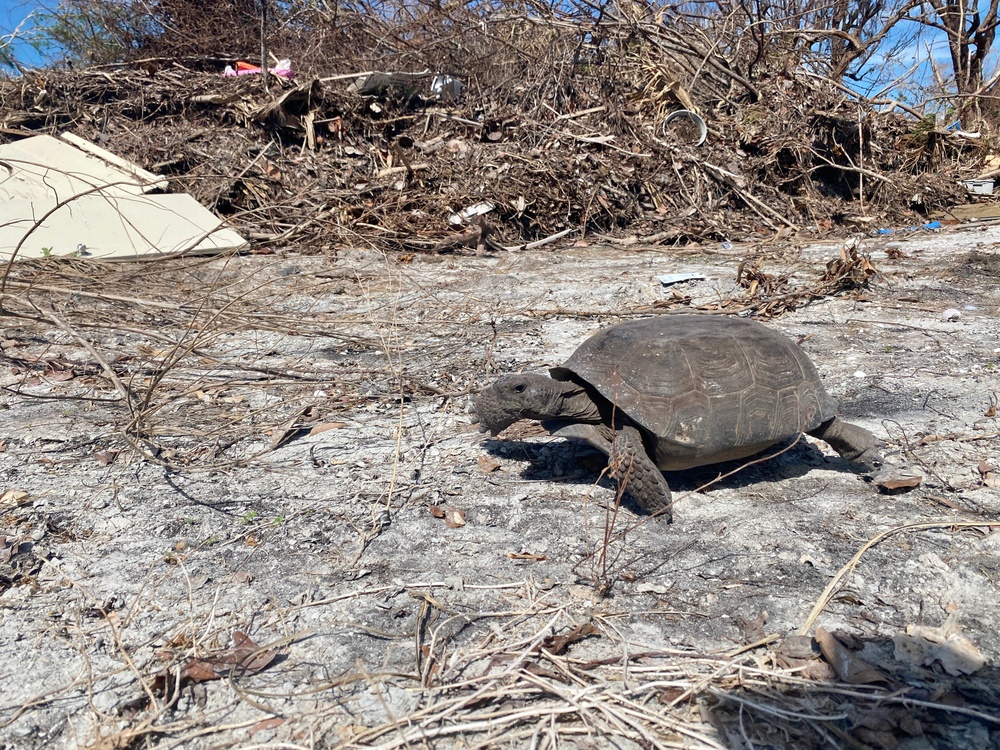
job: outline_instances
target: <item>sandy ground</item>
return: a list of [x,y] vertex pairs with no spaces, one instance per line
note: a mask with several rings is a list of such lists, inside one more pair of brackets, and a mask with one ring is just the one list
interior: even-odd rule
[[[483,438],[470,422],[471,395],[499,373],[559,365],[589,333],[629,316],[667,313],[678,294],[704,307],[737,297],[736,267],[752,254],[768,272],[789,274],[792,289],[810,286],[840,245],[667,249],[576,247],[489,256],[392,258],[353,249],[331,258],[259,255],[85,274],[44,264],[15,274],[0,348],[0,617],[0,748],[275,747],[866,747],[1000,748],[1000,596],[1000,419],[1000,252],[1000,227],[864,241],[880,277],[862,294],[818,299],[768,322],[803,344],[847,417],[884,439],[888,461],[923,477],[915,490],[885,495],[820,442],[805,438],[778,457],[699,488],[719,476],[718,466],[668,476],[678,500],[670,526],[621,506],[596,454],[521,422],[498,439]],[[667,288],[657,275],[697,271],[706,278]],[[823,659],[801,631],[835,634]]]

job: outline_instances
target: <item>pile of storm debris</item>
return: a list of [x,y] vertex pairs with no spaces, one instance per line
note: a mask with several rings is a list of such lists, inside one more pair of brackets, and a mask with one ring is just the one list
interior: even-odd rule
[[923,223],[930,212],[964,200],[959,167],[981,157],[979,141],[940,128],[914,111],[858,96],[838,82],[797,66],[787,69],[749,68],[681,29],[652,21],[605,21],[591,29],[556,19],[494,13],[486,20],[457,22],[461,32],[408,34],[408,51],[323,58],[322,64],[290,61],[275,74],[223,75],[253,71],[231,59],[208,57],[145,58],[125,64],[38,71],[0,81],[0,140],[8,142],[26,134],[71,132],[172,181],[172,190],[187,191],[251,239],[315,252],[349,243],[407,252],[518,246],[566,237],[629,238],[664,244],[736,241],[793,233],[817,237],[848,225],[853,231]]

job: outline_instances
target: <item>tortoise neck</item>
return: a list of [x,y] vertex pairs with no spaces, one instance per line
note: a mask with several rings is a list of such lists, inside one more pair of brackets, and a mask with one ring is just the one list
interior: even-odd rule
[[556,414],[561,418],[576,421],[595,423],[602,423],[602,416],[598,406],[584,388],[576,383],[568,381],[554,381],[556,386],[555,407],[551,413]]

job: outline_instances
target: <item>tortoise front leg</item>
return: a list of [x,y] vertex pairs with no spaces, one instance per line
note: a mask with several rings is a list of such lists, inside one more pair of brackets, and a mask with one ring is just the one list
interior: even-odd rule
[[834,417],[813,430],[809,431],[809,434],[825,441],[844,458],[869,471],[881,466],[882,458],[879,452],[878,441],[873,434],[863,427],[850,423]]
[[630,494],[644,512],[664,518],[668,523],[672,521],[672,507],[671,492],[663,475],[647,454],[639,430],[632,425],[625,425],[614,432],[609,459],[609,467],[620,488]]

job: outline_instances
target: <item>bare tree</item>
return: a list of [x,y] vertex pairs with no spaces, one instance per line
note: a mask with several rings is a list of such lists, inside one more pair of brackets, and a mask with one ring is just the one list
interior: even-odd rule
[[24,73],[23,69],[20,64],[15,53],[15,44],[18,39],[23,39],[28,36],[28,30],[32,24],[35,13],[33,12],[27,15],[18,25],[14,30],[6,34],[0,36],[0,70],[7,68],[12,68]]
[[984,88],[984,63],[993,45],[1000,21],[998,17],[999,0],[925,0],[923,13],[918,20],[923,24],[943,31],[946,35],[953,69],[956,100],[956,113],[960,116],[980,117],[982,113],[979,100]]
[[[674,6],[678,15],[709,29],[715,46],[750,77],[803,64],[836,80],[859,77],[861,69],[878,53],[882,45],[890,40],[895,46],[901,39],[900,23],[925,0],[696,0]],[[727,45],[724,38],[728,35],[733,40]]]
[[814,32],[825,36],[829,54],[830,77],[837,79],[847,76],[853,78],[858,76],[855,68],[868,62],[890,35],[899,28],[901,21],[919,4],[919,0],[832,0],[832,2],[820,2],[816,19],[822,23]]

